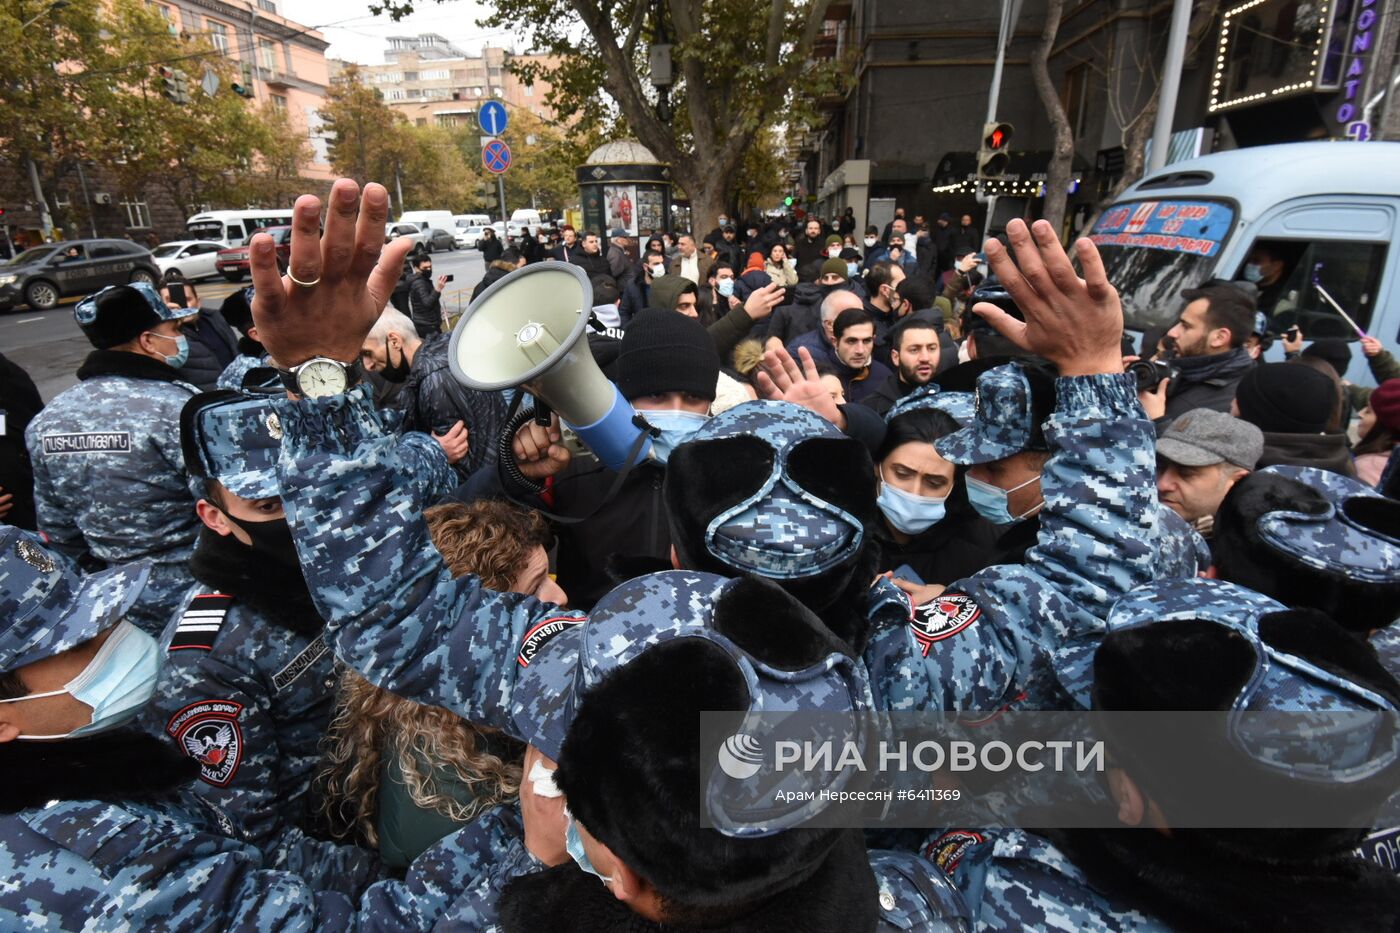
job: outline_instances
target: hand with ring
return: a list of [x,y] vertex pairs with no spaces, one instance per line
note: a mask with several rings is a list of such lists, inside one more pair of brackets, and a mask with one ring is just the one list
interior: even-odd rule
[[382,237],[390,206],[385,188],[377,183],[366,184],[363,194],[353,180],[341,178],[333,184],[322,234],[320,199],[303,194],[294,204],[290,253],[286,275],[279,274],[275,243],[269,235],[257,234],[250,243],[250,262],[254,291],[252,311],[261,342],[279,366],[288,369],[318,355],[349,363],[358,358],[364,339],[386,305],[412,243],[404,238],[385,245]]

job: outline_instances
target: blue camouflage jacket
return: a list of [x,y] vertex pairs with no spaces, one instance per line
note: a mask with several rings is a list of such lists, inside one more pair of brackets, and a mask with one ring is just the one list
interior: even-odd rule
[[1014,702],[1024,708],[1058,708],[1060,702],[1033,674],[1047,666],[1052,652],[1070,638],[1101,631],[1112,602],[1130,590],[1154,579],[1159,516],[1155,484],[1154,432],[1137,399],[1130,377],[1121,374],[1059,378],[1057,407],[1044,428],[1052,454],[1040,479],[1044,499],[1038,543],[1027,552],[1024,565],[996,565],[950,585],[940,597],[911,611],[902,623],[875,631],[864,654],[878,706],[892,710],[996,710]]
[[1090,886],[1083,872],[1048,840],[1019,829],[978,830],[953,829],[932,836],[922,850],[923,857],[947,874],[964,896],[978,931],[1048,930],[1153,933],[1171,929],[1141,912],[1116,905]]
[[238,838],[259,846],[270,859],[293,858],[300,874],[310,882],[337,875],[372,876],[380,871],[376,857],[363,849],[307,838],[300,829],[307,815],[310,785],[320,759],[318,746],[334,713],[336,674],[334,656],[321,637],[299,633],[272,622],[248,604],[198,585],[186,593],[184,609],[170,622],[160,642],[162,665],[155,693],[142,716],[144,728],[200,763],[200,779],[190,789],[229,816]]
[[174,369],[141,355],[117,351],[94,351],[79,371],[80,383],[58,395],[29,425],[25,438],[34,470],[34,489],[38,525],[53,547],[89,567],[92,563],[113,565],[146,559],[154,561],[147,586],[129,618],[152,635],[158,635],[175,608],[187,582],[184,568],[194,545],[198,523],[186,477],[180,442],[180,411],[197,388],[179,380]]
[[141,803],[68,800],[0,817],[0,929],[60,931],[97,930],[184,931],[188,930],[307,931],[367,929],[428,930],[476,874],[479,866],[446,840],[430,848],[413,863],[403,881],[376,881],[355,874],[331,875],[314,884],[297,873],[297,864],[275,865],[254,846],[231,837],[233,826],[218,810],[192,794],[182,791]]

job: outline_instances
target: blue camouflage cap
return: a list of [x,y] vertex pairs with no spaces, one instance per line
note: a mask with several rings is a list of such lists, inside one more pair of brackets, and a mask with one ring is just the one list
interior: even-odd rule
[[1017,364],[1008,364],[990,369],[980,375],[976,383],[974,411],[971,423],[960,431],[936,440],[934,449],[945,459],[960,465],[970,465],[1001,460],[1031,448],[1037,427],[1032,387],[1024,370]]
[[[1137,588],[1118,601],[1109,612],[1105,635],[1177,620],[1198,620],[1216,623],[1243,637],[1253,650],[1256,664],[1230,705],[1229,742],[1255,763],[1295,778],[1331,782],[1362,781],[1400,761],[1400,735],[1391,726],[1391,717],[1336,715],[1398,712],[1393,700],[1346,676],[1345,670],[1331,664],[1328,669],[1292,651],[1273,646],[1261,632],[1261,618],[1290,610],[1272,599],[1232,583],[1202,578],[1156,582]],[[1236,715],[1265,712],[1325,713],[1303,729],[1296,718]]]
[[136,562],[83,577],[61,557],[51,552],[37,536],[10,526],[0,526],[0,671],[8,672],[81,645],[120,621],[144,588],[150,569],[149,562]]
[[710,518],[704,532],[704,545],[710,554],[728,566],[780,581],[816,576],[849,561],[862,547],[865,526],[852,507],[844,507],[816,490],[821,481],[794,467],[800,459],[816,473],[821,464],[806,464],[804,446],[815,440],[850,441],[833,424],[808,409],[786,402],[748,401],[711,418],[690,438],[690,444],[740,437],[755,438],[767,444],[772,456],[769,474],[742,499]]
[[[703,639],[724,651],[744,678],[751,713],[793,711],[840,714],[869,711],[873,705],[864,667],[838,644],[817,618],[794,600],[790,604],[816,629],[824,634],[826,646],[801,666],[785,662],[780,668],[740,647],[741,633],[722,631],[716,607],[744,583],[775,587],[750,578],[730,578],[698,571],[670,571],[643,576],[624,583],[603,597],[586,620],[560,618],[540,623],[563,626],[539,651],[533,654],[514,688],[515,732],[551,758],[558,760],[571,724],[588,691],[614,671],[634,661],[653,647],[683,638]],[[813,810],[798,806],[777,812],[766,801],[757,824],[736,816],[726,827],[721,804],[710,807],[718,826],[729,835],[767,835],[800,822]],[[711,786],[711,797],[722,789]]]
[[161,298],[159,293],[151,284],[144,282],[132,282],[125,285],[108,286],[80,300],[74,308],[74,318],[79,325],[84,327],[97,323],[99,316],[99,305],[104,296],[118,289],[125,288],[133,289],[146,299],[153,313],[159,321],[184,320],[199,314],[199,308],[172,308]]
[[976,405],[975,393],[951,391],[942,391],[936,384],[930,383],[916,389],[896,401],[885,415],[886,424],[901,415],[916,410],[935,410],[944,412],[954,419],[962,429],[969,427],[973,421]]
[[216,480],[236,496],[245,499],[264,499],[281,495],[276,466],[283,436],[280,422],[273,408],[273,396],[252,396],[225,390],[195,395],[184,407],[181,418],[181,438],[187,466],[192,476]]
[[1313,569],[1362,582],[1390,584],[1400,582],[1400,528],[1396,514],[1400,509],[1394,502],[1356,480],[1331,471],[1311,467],[1273,466],[1256,472],[1272,474],[1299,482],[1322,494],[1329,506],[1315,514],[1285,510],[1271,511],[1259,517],[1255,524],[1258,535],[1270,548]]

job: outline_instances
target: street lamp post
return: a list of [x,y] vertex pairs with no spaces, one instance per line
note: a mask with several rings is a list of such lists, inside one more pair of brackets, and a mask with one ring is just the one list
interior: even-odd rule
[[[54,225],[41,184],[36,164],[31,157],[26,156],[25,159],[32,188],[39,207],[42,228],[45,239],[51,241],[54,236]],[[32,17],[22,23],[20,27],[21,32],[46,15],[67,6],[70,0],[53,0]]]

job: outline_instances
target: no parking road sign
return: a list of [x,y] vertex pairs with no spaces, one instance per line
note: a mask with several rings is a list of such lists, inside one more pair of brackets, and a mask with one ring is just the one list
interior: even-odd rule
[[510,166],[512,159],[510,148],[504,141],[497,139],[490,141],[482,150],[482,159],[484,167],[494,174],[504,173]]

